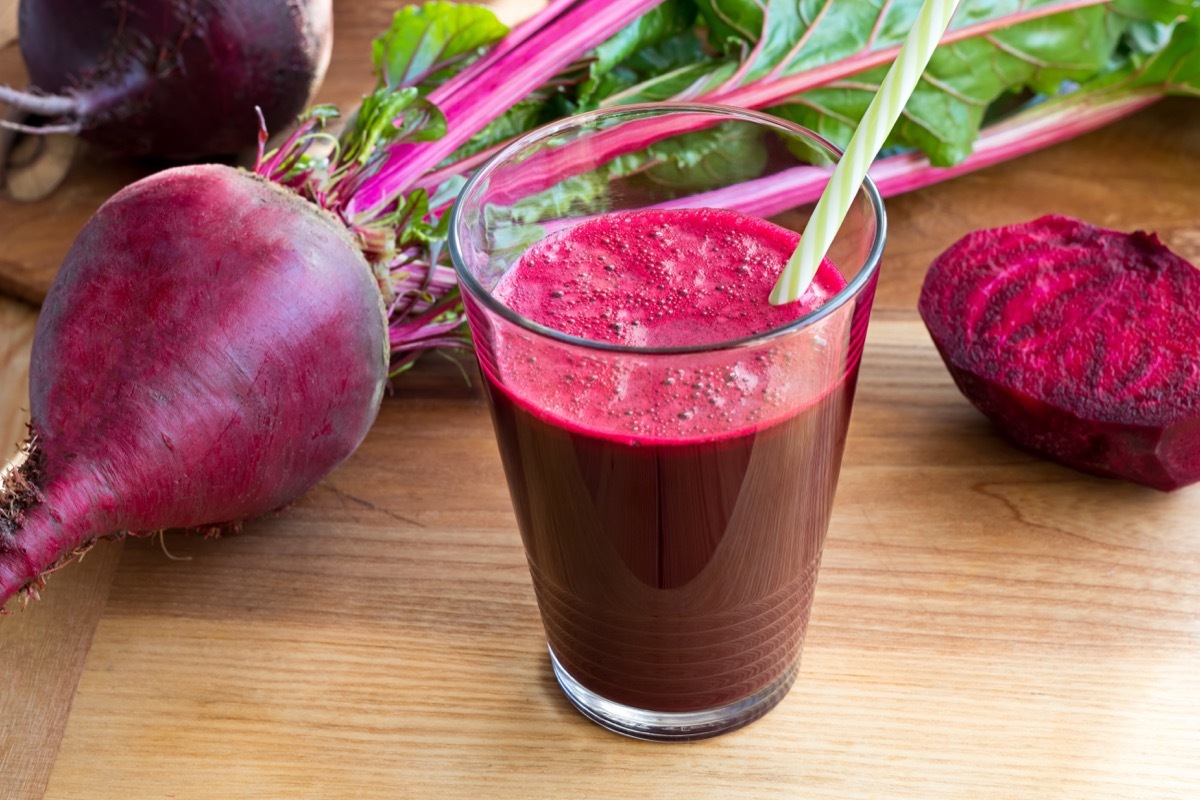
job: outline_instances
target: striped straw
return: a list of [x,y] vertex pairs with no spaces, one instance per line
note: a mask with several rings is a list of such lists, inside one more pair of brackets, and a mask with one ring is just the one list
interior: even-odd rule
[[925,0],[905,41],[856,130],[843,156],[839,161],[804,231],[799,245],[787,263],[770,296],[770,304],[777,305],[796,301],[808,288],[834,239],[869,168],[897,121],[957,8],[960,0]]

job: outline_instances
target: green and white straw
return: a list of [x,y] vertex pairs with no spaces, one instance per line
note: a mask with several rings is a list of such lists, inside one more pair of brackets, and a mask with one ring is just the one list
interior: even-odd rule
[[796,301],[803,295],[816,275],[819,266],[829,249],[872,163],[898,119],[956,10],[960,0],[925,0],[903,45],[853,135],[844,155],[839,161],[804,231],[799,245],[787,263],[770,296],[770,304],[777,305]]

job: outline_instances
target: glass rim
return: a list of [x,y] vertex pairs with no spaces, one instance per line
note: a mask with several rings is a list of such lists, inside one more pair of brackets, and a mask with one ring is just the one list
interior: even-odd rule
[[452,262],[459,282],[490,311],[534,334],[587,350],[640,355],[678,355],[711,352],[757,345],[811,326],[843,306],[850,298],[857,297],[878,271],[886,239],[887,220],[882,198],[870,176],[865,178],[859,190],[867,195],[876,223],[871,245],[861,268],[852,280],[820,306],[783,325],[745,337],[702,344],[662,347],[649,347],[597,341],[565,333],[541,324],[518,313],[499,301],[476,280],[467,267],[459,246],[458,232],[464,200],[479,188],[499,164],[532,145],[566,131],[604,119],[648,117],[680,113],[706,114],[740,119],[779,129],[812,142],[840,161],[844,151],[812,130],[773,115],[728,105],[670,101],[626,105],[576,114],[538,127],[515,139],[485,161],[467,180],[451,209],[448,225],[448,243]]

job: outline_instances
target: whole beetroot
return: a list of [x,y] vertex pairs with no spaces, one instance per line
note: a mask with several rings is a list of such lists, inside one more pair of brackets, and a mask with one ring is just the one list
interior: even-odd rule
[[[267,129],[260,130],[254,172],[218,166],[177,167],[149,177],[116,194],[84,227],[56,278],[35,331],[30,377],[31,435],[15,463],[0,474],[0,610],[14,594],[37,595],[47,573],[99,538],[179,528],[211,528],[240,522],[289,504],[354,450],[375,418],[386,381],[408,369],[424,351],[471,346],[445,245],[448,192],[431,196],[416,182],[446,156],[478,134],[489,118],[478,107],[495,102],[491,91],[473,104],[458,96],[475,88],[483,71],[525,69],[524,83],[552,79],[575,58],[569,47],[531,63],[519,44],[483,52],[508,31],[483,7],[438,2],[399,10],[391,28],[373,44],[378,83],[337,137],[327,127],[337,110],[324,105],[311,109],[276,148],[267,149]],[[588,34],[596,43],[630,21],[637,8],[627,8]],[[555,34],[550,31],[518,40],[540,54]],[[552,6],[529,23],[534,29],[560,10]],[[449,104],[457,116],[444,114],[435,101]]]
[[21,0],[18,19],[21,50],[34,89],[22,92],[0,86],[0,101],[48,120],[42,131],[71,131],[114,152],[129,155],[189,159],[230,154],[254,147],[259,124],[254,107],[260,107],[270,130],[284,130],[304,108],[319,85],[329,61],[332,42],[331,0]]
[[950,247],[931,264],[918,302],[921,315],[959,389],[1015,443],[1066,465],[1098,475],[1120,478],[1168,491],[1200,480],[1200,271],[1166,248],[1153,233],[1124,234],[1061,216],[1047,216],[1025,224],[973,232]]
[[0,606],[21,588],[37,588],[45,571],[97,539],[115,534],[239,522],[281,508],[313,485],[357,448],[375,419],[386,382],[389,353],[386,321],[380,290],[359,247],[342,224],[310,202],[259,177],[229,167],[208,165],[167,170],[126,188],[101,207],[74,242],[46,300],[35,331],[30,374],[31,432],[20,465],[5,475],[0,494]]

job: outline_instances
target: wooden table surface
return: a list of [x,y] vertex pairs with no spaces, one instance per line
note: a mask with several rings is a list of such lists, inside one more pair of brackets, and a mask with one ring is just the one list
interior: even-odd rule
[[[647,744],[610,734],[578,716],[554,683],[486,409],[477,388],[439,359],[429,359],[399,383],[359,452],[293,508],[220,542],[176,534],[103,546],[52,578],[42,601],[0,622],[0,797],[7,798],[855,798],[1069,798],[1083,800],[1200,797],[1200,486],[1167,494],[1083,475],[1036,459],[1003,442],[955,390],[915,312],[918,287],[931,257],[967,231],[1058,211],[1122,229],[1155,228],[1179,253],[1200,264],[1200,102],[1168,101],[1103,131],[996,168],[888,201],[891,231],[800,678],[781,706],[749,729],[688,745]],[[39,257],[65,249],[74,232],[63,227],[134,166],[102,160],[82,167],[29,225],[12,223],[28,210],[0,205],[0,258]],[[0,299],[0,441],[17,443],[26,417],[26,376],[36,309],[17,300]],[[340,43],[326,96],[353,96],[369,80],[361,41],[383,25],[387,11],[370,4],[350,14],[341,3],[339,35],[359,48]]]

